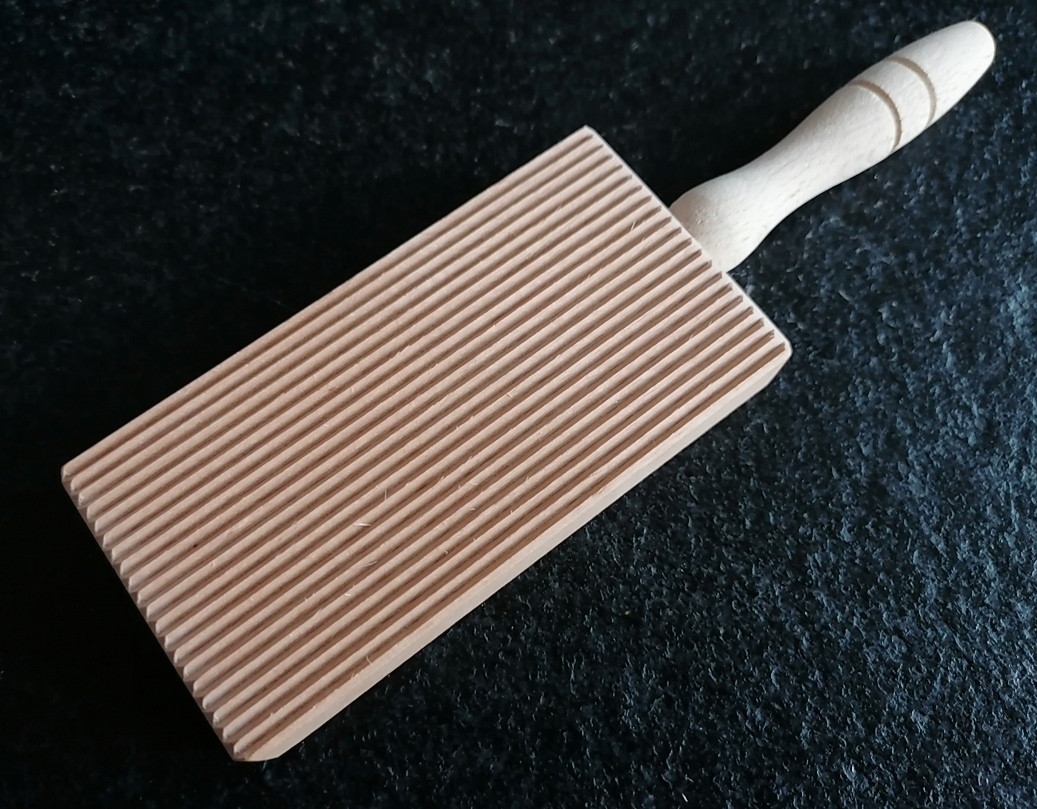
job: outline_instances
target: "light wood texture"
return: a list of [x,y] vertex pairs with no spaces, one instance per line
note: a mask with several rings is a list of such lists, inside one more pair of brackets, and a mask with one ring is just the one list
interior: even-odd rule
[[274,757],[296,743],[765,385],[790,355],[787,341],[729,278],[712,267],[694,240],[596,134],[585,128],[64,467],[63,479],[85,519],[232,757],[250,760]]
[[954,105],[990,67],[996,47],[990,32],[978,22],[964,22],[942,29],[904,48],[869,69],[833,95],[775,147],[746,166],[696,187],[674,202],[671,209],[712,257],[715,267],[727,272],[742,262],[784,217],[815,196],[872,166],[913,139]]
[[764,386],[790,356],[788,342],[724,271],[794,206],[906,143],[962,94],[992,51],[985,29],[968,23],[928,38],[862,75],[762,160],[686,195],[674,208],[692,228],[701,227],[722,261],[718,265],[598,136],[587,128],[575,134],[65,466],[63,484],[231,756],[248,761],[274,757],[299,741]]

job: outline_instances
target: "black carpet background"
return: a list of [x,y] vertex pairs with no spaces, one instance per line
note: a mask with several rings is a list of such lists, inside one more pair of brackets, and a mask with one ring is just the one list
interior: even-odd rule
[[[657,2],[125,2],[0,0],[0,806],[684,806],[1033,806],[1037,800],[1037,660],[1035,656],[1037,304],[1037,9],[1031,3],[661,0]],[[959,107],[901,153],[796,212],[735,275],[792,340],[795,356],[773,385],[290,753],[264,765],[229,761],[58,484],[59,465],[584,123],[596,127],[664,200],[758,155],[857,71],[932,29],[969,17],[986,22],[1000,42],[996,66]]]

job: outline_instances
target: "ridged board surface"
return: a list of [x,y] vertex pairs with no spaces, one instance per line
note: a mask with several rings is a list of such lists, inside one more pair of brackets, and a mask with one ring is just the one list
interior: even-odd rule
[[595,133],[579,131],[65,466],[63,481],[109,559],[231,755],[245,760],[269,759],[296,743],[762,387],[788,357],[788,343],[734,283],[713,269],[692,238]]

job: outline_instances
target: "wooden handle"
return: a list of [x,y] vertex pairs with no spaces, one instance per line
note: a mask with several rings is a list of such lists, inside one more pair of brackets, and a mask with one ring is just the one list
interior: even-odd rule
[[992,62],[996,45],[988,29],[976,22],[964,22],[942,29],[902,49],[857,77],[827,100],[780,143],[750,164],[692,189],[676,201],[670,209],[713,258],[714,266],[726,272],[741,263],[782,219],[808,200],[874,165],[913,139],[957,102],[975,84]]

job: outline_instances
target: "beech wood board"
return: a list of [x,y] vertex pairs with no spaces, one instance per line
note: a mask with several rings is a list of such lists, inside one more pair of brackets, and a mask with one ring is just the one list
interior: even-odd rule
[[583,128],[63,467],[63,482],[119,576],[230,754],[245,761],[275,757],[298,742],[764,386],[790,355],[787,341],[727,275],[712,268],[700,246],[595,132]]

